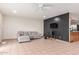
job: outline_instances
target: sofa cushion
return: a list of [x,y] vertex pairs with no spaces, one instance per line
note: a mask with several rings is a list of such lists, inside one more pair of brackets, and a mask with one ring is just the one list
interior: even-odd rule
[[41,36],[38,32],[32,31],[19,31],[18,34],[20,36],[29,36],[31,38],[41,38]]
[[29,33],[28,32],[24,32],[24,36],[29,36]]
[[24,36],[24,32],[23,31],[19,31],[18,34],[20,36]]

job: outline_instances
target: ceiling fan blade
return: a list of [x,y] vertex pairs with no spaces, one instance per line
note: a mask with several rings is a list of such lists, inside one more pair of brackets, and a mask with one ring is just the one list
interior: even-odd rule
[[44,6],[42,7],[53,7],[53,5],[48,3],[46,3],[42,5]]
[[37,12],[39,10],[43,11],[48,10],[52,7],[53,7],[53,5],[48,3],[39,3],[34,5],[37,7]]

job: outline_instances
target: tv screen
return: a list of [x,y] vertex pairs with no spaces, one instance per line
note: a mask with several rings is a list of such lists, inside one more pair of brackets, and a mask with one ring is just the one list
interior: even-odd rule
[[58,24],[56,23],[51,23],[50,26],[50,28],[58,28]]

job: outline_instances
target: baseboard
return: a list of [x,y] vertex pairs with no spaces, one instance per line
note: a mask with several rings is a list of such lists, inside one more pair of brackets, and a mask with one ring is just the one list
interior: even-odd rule
[[6,39],[1,39],[4,40],[14,40],[18,38],[4,38]]

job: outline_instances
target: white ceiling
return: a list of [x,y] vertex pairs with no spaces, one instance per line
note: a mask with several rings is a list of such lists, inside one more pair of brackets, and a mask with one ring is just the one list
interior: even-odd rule
[[[23,17],[32,18],[43,19],[44,17],[42,16],[47,16],[45,18],[51,17],[62,14],[67,12],[71,12],[70,13],[78,16],[79,14],[79,4],[77,3],[54,3],[50,4],[52,5],[50,8],[41,10],[38,6],[38,2],[37,4],[35,3],[12,3],[14,4],[10,3],[0,3],[0,11],[3,15],[14,16],[18,17],[17,16],[19,17]],[[13,10],[16,10],[16,13],[13,13]]]

